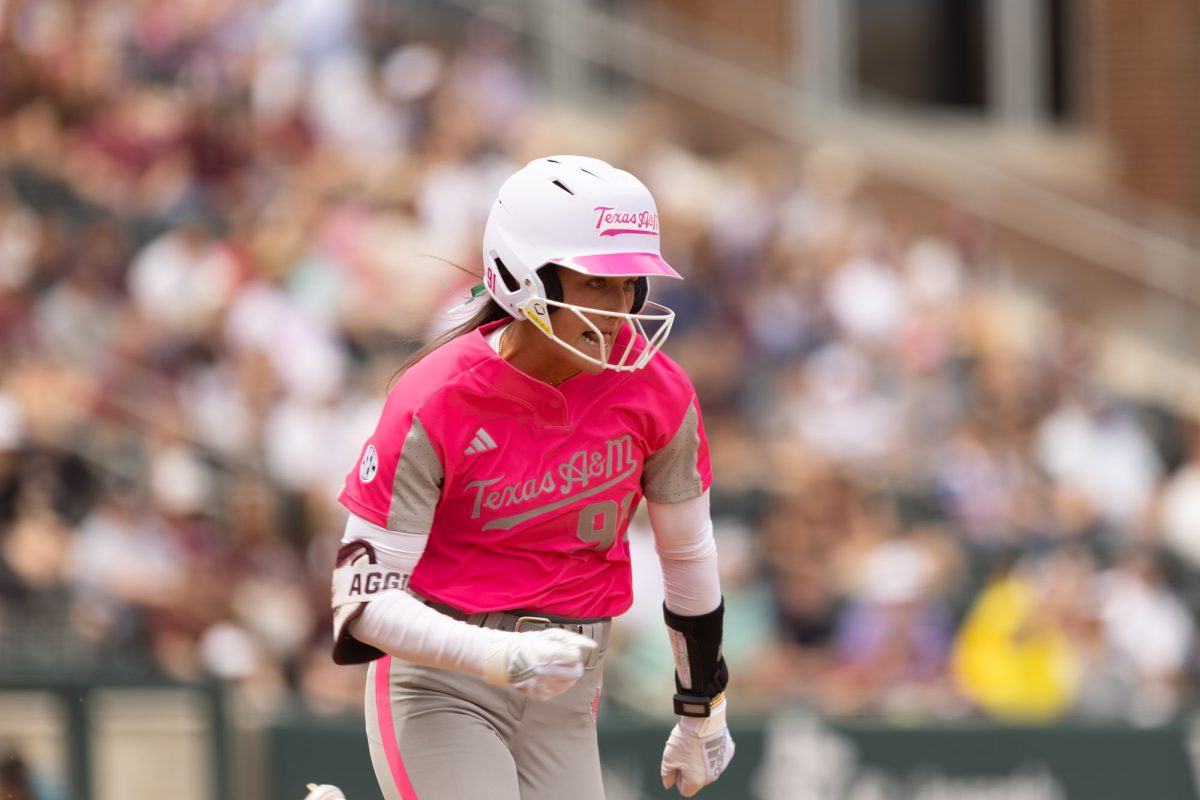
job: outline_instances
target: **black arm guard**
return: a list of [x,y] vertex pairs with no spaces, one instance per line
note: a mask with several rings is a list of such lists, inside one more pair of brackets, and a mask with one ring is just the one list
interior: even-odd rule
[[691,617],[675,614],[664,606],[664,615],[676,661],[676,673],[675,677],[677,692],[674,698],[675,714],[683,716],[708,718],[715,700],[724,690],[728,681],[728,671],[721,649],[724,605],[722,600],[721,604],[711,613]]

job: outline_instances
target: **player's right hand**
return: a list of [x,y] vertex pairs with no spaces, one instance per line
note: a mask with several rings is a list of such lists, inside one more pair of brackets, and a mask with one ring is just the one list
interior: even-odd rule
[[542,630],[507,634],[494,640],[487,645],[484,664],[484,677],[490,684],[509,685],[534,699],[545,700],[555,697],[568,689],[583,675],[585,662],[597,643],[588,637],[558,628],[550,628]]

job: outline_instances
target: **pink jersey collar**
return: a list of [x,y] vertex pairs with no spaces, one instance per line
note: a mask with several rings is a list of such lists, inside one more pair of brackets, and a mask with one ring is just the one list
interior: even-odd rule
[[627,379],[632,373],[620,373],[608,370],[595,375],[580,372],[556,387],[529,375],[513,366],[499,356],[487,341],[488,335],[512,320],[502,320],[481,326],[468,336],[470,351],[477,351],[490,362],[495,362],[495,367],[487,372],[485,377],[497,390],[529,406],[535,413],[539,427],[568,427],[570,423],[570,408],[574,400],[582,398],[607,386],[611,381]]

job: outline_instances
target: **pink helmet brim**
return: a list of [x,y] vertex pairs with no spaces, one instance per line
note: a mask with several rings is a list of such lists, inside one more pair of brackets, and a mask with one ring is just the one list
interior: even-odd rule
[[581,256],[559,259],[552,259],[552,262],[590,275],[605,276],[659,276],[677,279],[683,279],[661,256],[653,253],[627,252]]

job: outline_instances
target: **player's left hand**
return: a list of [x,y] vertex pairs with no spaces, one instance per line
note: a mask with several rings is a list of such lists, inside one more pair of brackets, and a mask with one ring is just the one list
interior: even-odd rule
[[726,702],[722,698],[708,718],[681,717],[669,736],[664,752],[661,768],[661,775],[665,789],[677,786],[681,796],[690,797],[696,794],[700,789],[716,780],[733,758],[735,746],[726,726],[725,717]]

